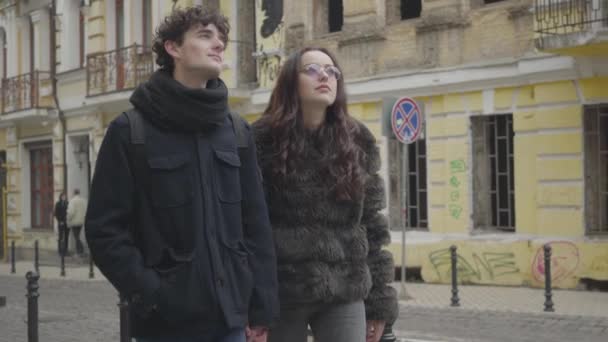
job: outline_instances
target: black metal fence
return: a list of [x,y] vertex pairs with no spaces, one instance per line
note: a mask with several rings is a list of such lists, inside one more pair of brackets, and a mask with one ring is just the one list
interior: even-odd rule
[[147,80],[154,70],[154,57],[150,48],[135,44],[130,46],[108,51],[88,55],[86,68],[87,74],[87,96],[92,96],[101,95],[133,89],[141,83]]
[[44,108],[53,107],[52,95],[55,91],[50,72],[42,71],[34,71],[34,72],[23,74],[13,77],[2,79],[1,84],[1,102],[0,111],[2,114],[35,108]]
[[541,38],[556,35],[575,33],[603,27],[608,28],[608,0],[535,0],[534,10],[535,9],[536,32],[540,33]]

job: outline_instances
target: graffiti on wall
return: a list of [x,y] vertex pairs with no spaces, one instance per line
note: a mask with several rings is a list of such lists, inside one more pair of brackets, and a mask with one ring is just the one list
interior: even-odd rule
[[[518,274],[520,270],[516,263],[515,254],[511,252],[483,252],[479,253],[473,252],[469,257],[457,252],[457,276],[460,281],[465,282],[493,281],[504,276],[514,274]],[[440,281],[449,281],[451,278],[451,256],[449,248],[432,251],[429,255],[429,259]]]
[[462,182],[461,177],[466,171],[466,165],[463,159],[459,159],[450,161],[450,169],[449,190],[449,200],[448,209],[450,216],[455,219],[459,219],[462,214],[463,208],[461,204],[461,193],[460,193]]
[[[578,248],[574,243],[566,241],[557,241],[547,243],[552,247],[551,262],[551,280],[556,283],[567,278],[575,273],[580,263],[580,257]],[[537,250],[532,263],[532,274],[535,279],[540,282],[544,282],[545,278],[545,271],[544,250],[542,245]]]
[[603,256],[605,257],[598,257],[594,258],[589,269],[593,272],[597,272],[597,273],[606,275],[608,278],[608,256]]

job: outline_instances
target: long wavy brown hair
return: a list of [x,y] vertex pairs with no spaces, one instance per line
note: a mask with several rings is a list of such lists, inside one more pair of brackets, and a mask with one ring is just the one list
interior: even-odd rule
[[[271,173],[274,180],[283,180],[285,176],[292,173],[296,170],[297,158],[311,142],[306,140],[298,88],[302,56],[308,51],[321,51],[330,57],[336,67],[340,68],[335,57],[326,49],[309,47],[300,50],[291,55],[285,62],[282,67],[268,105],[261,119],[264,124],[269,127],[274,155],[271,161]],[[323,156],[322,165],[328,165],[324,173],[335,180],[333,190],[338,200],[353,200],[362,197],[363,173],[359,161],[362,155],[361,149],[355,141],[359,128],[355,120],[350,117],[347,110],[347,103],[343,76],[337,81],[336,100],[327,108],[325,121],[316,133],[317,139],[327,146],[332,146],[331,153],[327,153]]]

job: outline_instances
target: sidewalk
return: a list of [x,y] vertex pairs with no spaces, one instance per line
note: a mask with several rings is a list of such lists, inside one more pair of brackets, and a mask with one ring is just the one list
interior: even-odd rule
[[[459,285],[460,309],[466,310],[526,313],[535,313],[549,315],[561,315],[608,318],[608,292],[594,292],[574,290],[553,290],[554,313],[544,313],[544,289],[537,289],[521,287],[491,286],[481,285]],[[400,305],[407,311],[407,307],[436,308],[450,308],[451,286],[446,284],[408,283],[406,285],[406,293],[413,298],[406,300],[400,299]],[[66,277],[60,277],[60,267],[40,265],[40,271],[41,277],[49,279],[58,279],[88,281],[107,281],[98,269],[94,267],[94,279],[89,279],[89,265],[66,265]],[[0,262],[0,275],[24,278],[27,272],[34,269],[32,261],[21,261],[16,264],[16,274],[10,274],[10,263]],[[400,293],[401,285],[398,281],[392,284]]]
[[[94,269],[94,279],[89,279],[89,268],[88,264],[82,265],[66,264],[65,269],[66,277],[60,276],[61,270],[59,266],[52,266],[41,264],[39,268],[41,278],[52,279],[78,280],[81,281],[107,281],[101,273],[95,266]],[[11,274],[11,263],[0,262],[0,275],[16,277],[19,277],[25,280],[25,276],[28,271],[34,271],[34,265],[32,261],[18,261],[16,264],[16,274]]]
[[[460,308],[455,309],[524,313],[534,313],[546,315],[560,315],[608,318],[608,292],[595,292],[571,290],[553,290],[553,300],[555,312],[544,312],[544,289],[536,289],[521,287],[510,287],[471,285],[465,286],[459,285]],[[412,299],[399,301],[403,311],[407,312],[407,307],[440,308],[450,308],[451,285],[418,283],[406,283],[406,292]],[[397,282],[392,285],[400,292],[401,285]]]

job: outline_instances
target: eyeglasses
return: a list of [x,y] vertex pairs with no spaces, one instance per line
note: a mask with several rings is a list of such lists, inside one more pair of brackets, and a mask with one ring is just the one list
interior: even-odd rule
[[321,66],[321,65],[314,63],[308,64],[303,67],[302,72],[309,76],[314,77],[320,78],[323,70],[328,77],[333,77],[338,81],[341,77],[341,72],[336,66],[330,65]]

